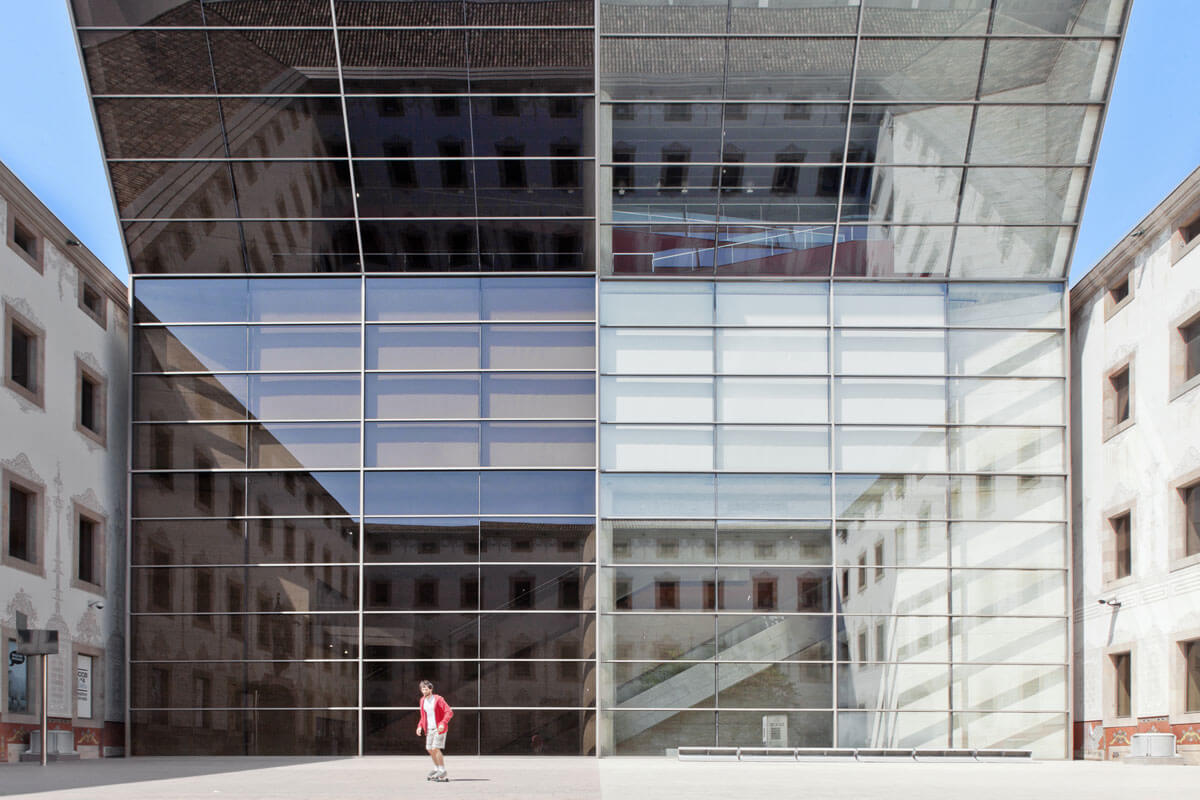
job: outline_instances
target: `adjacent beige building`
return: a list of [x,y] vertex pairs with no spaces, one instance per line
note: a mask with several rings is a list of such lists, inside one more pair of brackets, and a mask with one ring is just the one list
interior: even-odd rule
[[5,167],[0,163],[0,277],[4,351],[0,409],[0,637],[4,648],[3,699],[0,709],[0,761],[18,761],[39,721],[41,681],[37,659],[15,664],[17,614],[25,614],[29,627],[55,629],[59,632],[60,654],[48,658],[48,712],[51,730],[63,731],[51,739],[50,753],[60,750],[90,757],[117,753],[123,744],[125,643],[123,635],[125,567],[128,322],[126,287]]
[[1200,168],[1191,174],[1072,289],[1072,428],[1075,626],[1074,634],[1076,751],[1086,757],[1115,758],[1128,752],[1133,732],[1174,731],[1183,756],[1200,763],[1200,389]]

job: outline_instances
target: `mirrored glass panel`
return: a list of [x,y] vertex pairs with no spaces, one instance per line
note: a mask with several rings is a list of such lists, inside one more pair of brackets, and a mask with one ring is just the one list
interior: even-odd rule
[[949,365],[951,374],[987,376],[1062,376],[1064,372],[1063,334],[1059,333],[1024,331],[950,331],[949,336]]
[[711,470],[714,466],[713,426],[693,425],[651,426],[647,425],[603,425],[601,431],[600,465],[602,469],[625,470],[659,470],[682,471]]
[[[786,565],[829,564],[832,557],[831,531],[828,522],[792,523],[773,521],[746,522],[742,521],[718,521],[718,561],[722,564],[782,564]],[[822,604],[815,601],[819,595],[818,586],[811,581],[800,587],[799,602],[808,610],[806,596],[816,607]]]
[[946,334],[940,331],[900,330],[837,330],[834,335],[835,372],[853,375],[941,375],[946,373]]
[[480,415],[480,376],[476,374],[419,374],[391,375],[367,375],[365,413],[368,418],[399,419],[477,419]]
[[1064,478],[1045,476],[964,476],[951,479],[950,501],[952,518],[968,520],[1063,521],[1065,512]]
[[[602,521],[603,541],[607,543],[609,549],[601,555],[604,562],[620,564],[683,563],[697,564],[712,563],[715,556],[715,536],[713,523],[652,520]],[[613,589],[617,610],[628,610],[619,599],[629,593]]]
[[1081,40],[1046,38],[997,40],[989,43],[980,89],[980,100],[1010,102],[1076,103],[1101,102],[1104,98],[1115,51],[1112,40]]
[[950,284],[947,311],[948,324],[954,326],[1002,328],[1057,328],[1062,326],[1064,289],[1061,284],[976,284],[956,282]]
[[838,475],[835,505],[838,517],[861,519],[926,520],[946,519],[946,502],[947,479],[942,476],[898,475]]
[[717,421],[733,423],[820,423],[828,421],[828,380],[823,378],[777,378],[719,377],[717,381]]
[[600,474],[600,490],[601,516],[609,517],[655,518],[712,517],[715,513],[715,475]]
[[855,90],[855,100],[918,101],[936,100],[947,101],[975,99],[984,44],[980,39],[930,39],[908,38],[899,39],[865,38],[858,45],[858,69]]
[[850,120],[850,137],[846,160],[853,163],[930,164],[958,164],[964,162],[973,109],[967,105],[922,104],[902,105],[879,102],[855,103]]
[[837,429],[835,461],[836,469],[852,471],[880,470],[887,471],[944,472],[947,467],[946,433],[944,428],[930,427],[854,427],[844,426]]
[[821,471],[829,468],[829,429],[825,427],[798,427],[737,425],[739,426],[717,426],[716,468],[722,470],[763,470],[775,472],[792,472]]

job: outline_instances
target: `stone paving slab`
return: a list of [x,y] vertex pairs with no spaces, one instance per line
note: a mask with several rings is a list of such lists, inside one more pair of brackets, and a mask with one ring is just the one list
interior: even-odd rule
[[726,800],[791,798],[853,800],[1053,800],[1146,797],[1163,800],[1200,798],[1200,770],[1178,766],[1136,766],[1110,762],[1065,762],[937,764],[899,763],[793,763],[680,762],[665,758],[607,758],[453,757],[446,756],[451,781],[437,785],[425,781],[429,760],[415,757],[379,757],[328,759],[244,757],[228,758],[142,758],[60,763],[43,768],[35,764],[0,764],[0,796],[58,800],[335,800],[365,798],[520,800],[595,798],[603,800]]

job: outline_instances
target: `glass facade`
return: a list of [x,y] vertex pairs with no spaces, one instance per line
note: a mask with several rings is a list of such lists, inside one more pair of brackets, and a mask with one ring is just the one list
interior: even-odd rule
[[641,754],[687,745],[1027,748],[1049,758],[1067,755],[1069,620],[1066,478],[1065,272],[1128,9],[1124,0],[792,0],[701,2],[542,0],[71,0],[134,280],[130,719],[131,753],[414,753],[415,682],[428,677],[456,708],[452,753]]

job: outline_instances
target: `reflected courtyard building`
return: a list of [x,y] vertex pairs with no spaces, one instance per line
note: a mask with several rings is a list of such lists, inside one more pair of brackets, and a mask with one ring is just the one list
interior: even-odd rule
[[131,674],[130,736],[133,753],[416,753],[409,687],[429,676],[456,708],[456,753],[642,754],[690,744],[852,747],[1024,747],[1049,758],[1069,754],[1065,273],[1128,9],[1124,0],[795,0],[668,5],[649,2],[297,0],[72,0],[80,41],[134,275]]

